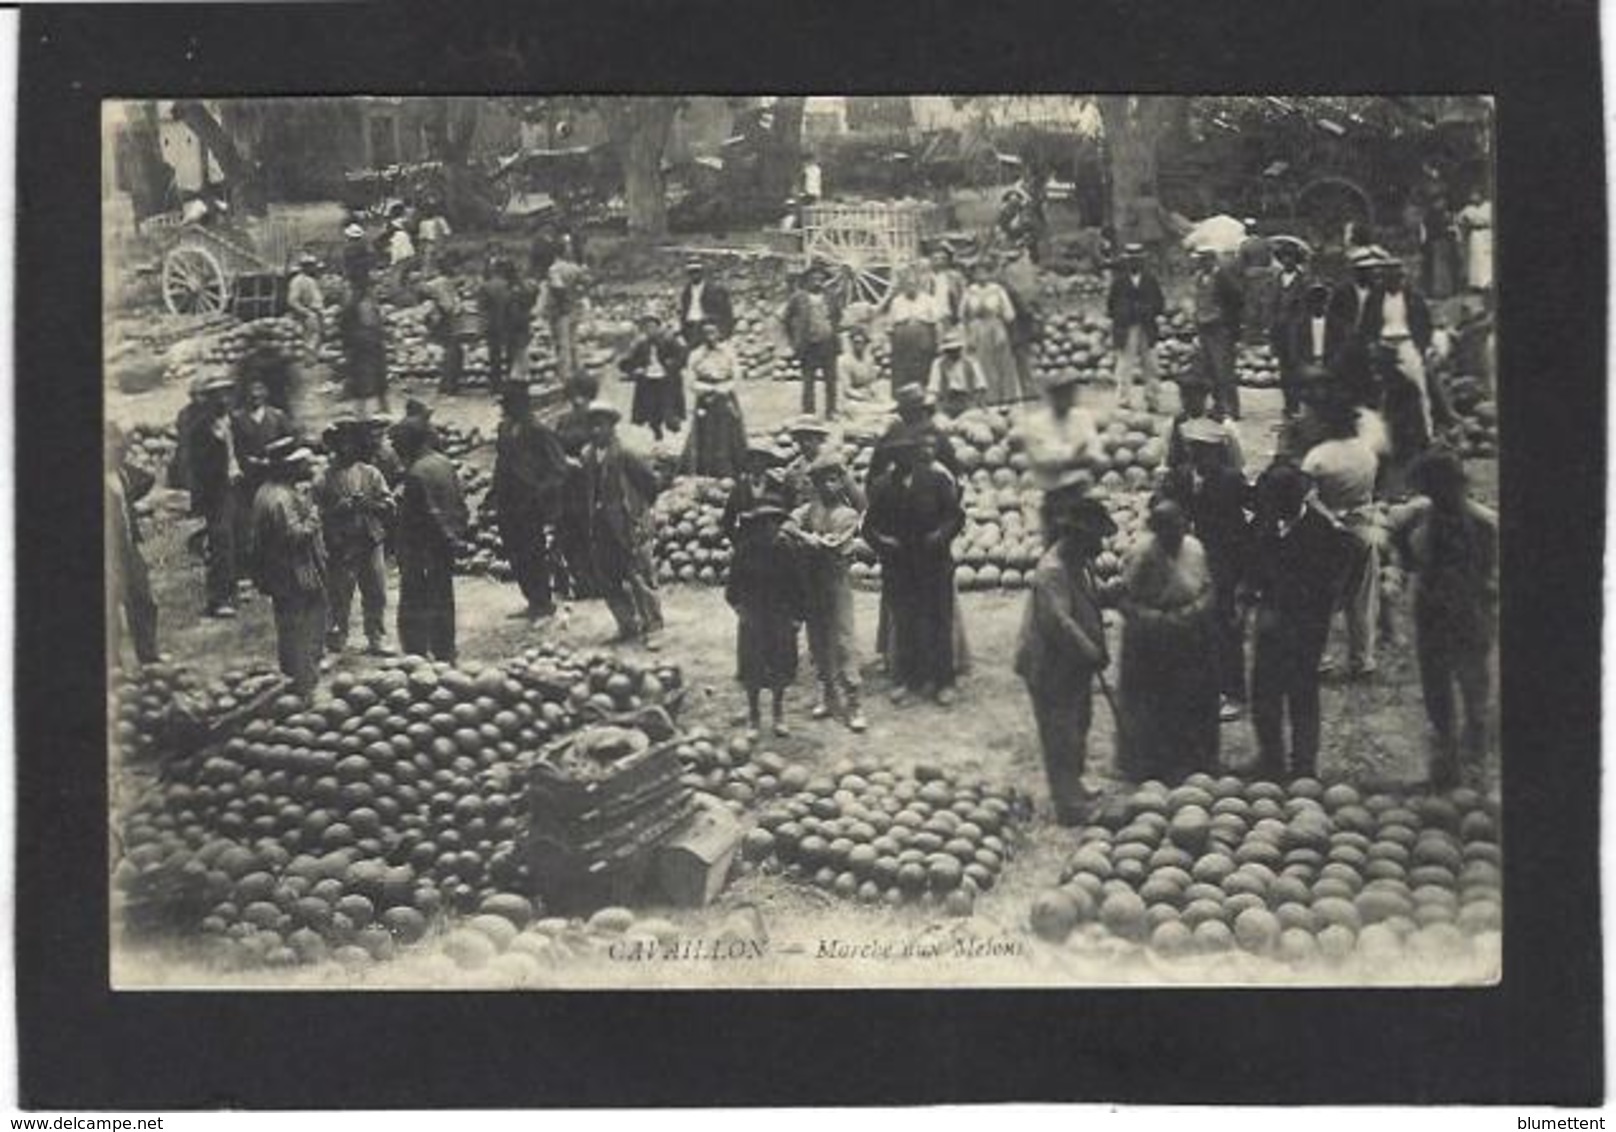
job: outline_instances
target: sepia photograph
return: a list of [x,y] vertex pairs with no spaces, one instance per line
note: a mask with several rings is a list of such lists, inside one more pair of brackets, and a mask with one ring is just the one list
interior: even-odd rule
[[1485,96],[1007,94],[198,97],[106,100],[101,107],[107,622],[109,973],[117,990],[571,990],[1172,986],[1492,986],[1502,973],[1498,464],[1493,100]]

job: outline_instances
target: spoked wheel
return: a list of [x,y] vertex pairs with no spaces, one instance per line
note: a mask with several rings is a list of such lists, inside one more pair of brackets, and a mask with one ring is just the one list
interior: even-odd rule
[[894,287],[894,272],[890,265],[829,261],[824,265],[829,277],[829,288],[836,296],[844,308],[857,303],[865,303],[879,307],[887,298]]
[[187,245],[172,249],[165,255],[162,274],[162,286],[165,303],[170,312],[177,314],[210,314],[225,311],[230,301],[229,279],[219,259],[205,247]]

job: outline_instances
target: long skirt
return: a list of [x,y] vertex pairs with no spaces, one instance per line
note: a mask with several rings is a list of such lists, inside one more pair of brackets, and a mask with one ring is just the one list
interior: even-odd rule
[[936,351],[936,330],[932,324],[910,319],[892,327],[889,338],[892,387],[894,391],[907,385],[926,383]]
[[913,689],[951,687],[957,675],[954,650],[956,614],[956,599],[953,586],[954,564],[951,554],[920,551],[903,551],[882,560],[882,592],[891,627],[891,646],[887,660],[894,684]]
[[1219,736],[1219,673],[1214,626],[1211,617],[1201,617],[1186,625],[1144,627],[1130,621],[1123,632],[1119,695],[1123,722],[1117,742],[1119,769],[1131,782],[1154,778],[1173,783],[1196,771],[1211,771],[1217,767]]
[[635,385],[631,415],[632,423],[644,425],[656,431],[666,428],[677,431],[686,415],[682,382],[677,376],[670,376],[655,380],[639,379]]
[[734,477],[739,474],[746,445],[746,432],[738,401],[732,393],[706,395],[698,398],[681,463],[681,471],[685,474],[724,478]]
[[[876,640],[877,653],[883,669],[890,673],[898,671],[896,635],[885,586],[883,585],[879,601]],[[965,624],[959,606],[957,590],[953,595],[951,618],[953,627],[952,634],[954,670],[956,676],[969,675],[972,665],[972,659],[967,637]]]
[[987,401],[992,404],[1004,404],[1021,400],[1025,397],[1006,323],[997,317],[972,318],[965,323],[964,332],[968,350],[981,369],[987,386]]

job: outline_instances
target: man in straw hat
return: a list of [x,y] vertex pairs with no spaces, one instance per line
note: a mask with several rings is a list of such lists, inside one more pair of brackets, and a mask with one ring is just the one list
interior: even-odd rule
[[457,655],[453,565],[456,551],[469,526],[470,516],[453,462],[432,448],[432,429],[417,418],[407,418],[392,428],[392,443],[406,469],[400,486],[396,552],[399,570],[398,637],[404,652],[453,663]]
[[815,719],[841,714],[852,731],[862,733],[868,725],[859,706],[860,682],[849,565],[861,519],[861,511],[848,500],[844,486],[852,480],[837,452],[821,452],[808,467],[810,496],[794,513],[786,530],[789,540],[797,549],[802,565],[805,614],[810,651],[821,688],[821,700],[810,712]]
[[867,485],[872,485],[891,468],[894,445],[907,439],[924,434],[930,437],[937,458],[956,478],[962,472],[951,442],[936,423],[934,413],[935,401],[923,387],[906,385],[896,391],[893,406],[897,419],[890,424],[876,443],[867,474]]
[[1128,408],[1134,405],[1133,385],[1136,380],[1142,382],[1145,405],[1152,411],[1157,409],[1158,381],[1155,353],[1158,320],[1166,311],[1165,299],[1159,282],[1146,264],[1146,251],[1142,243],[1125,244],[1112,276],[1107,297],[1107,311],[1111,324],[1111,340],[1116,353],[1115,374],[1118,404]]
[[1305,270],[1307,257],[1305,245],[1290,237],[1275,237],[1272,242],[1273,253],[1279,268],[1274,284],[1269,329],[1270,346],[1278,363],[1280,386],[1286,415],[1294,415],[1300,408],[1296,386],[1296,371],[1305,361],[1313,360],[1311,346],[1322,350],[1322,340],[1316,343],[1310,340],[1311,309],[1309,300],[1313,285]]
[[1087,741],[1092,715],[1092,686],[1096,673],[1102,673],[1109,662],[1103,618],[1091,564],[1117,528],[1101,502],[1074,485],[1045,495],[1043,527],[1050,543],[1032,576],[1016,649],[1015,670],[1029,690],[1056,821],[1066,825],[1078,824],[1097,792],[1085,784]]
[[350,287],[369,284],[375,263],[375,253],[366,237],[365,229],[358,222],[350,222],[344,227],[343,264],[343,276]]
[[525,383],[509,382],[502,395],[502,416],[498,426],[491,496],[506,556],[526,606],[511,616],[536,622],[555,613],[549,543],[551,530],[558,517],[567,473],[566,456],[555,433],[533,415],[530,389]]
[[186,446],[189,465],[187,477],[191,500],[191,513],[204,521],[206,552],[204,617],[233,619],[241,566],[239,543],[247,531],[253,500],[251,495],[263,474],[258,472],[249,488],[237,443],[237,433],[228,411],[235,384],[228,376],[217,374],[203,379],[198,386],[199,409],[190,422]]
[[304,348],[311,360],[317,354],[320,343],[324,316],[324,297],[314,275],[319,265],[318,257],[306,251],[298,257],[294,271],[289,280],[286,300],[288,313],[299,325]]
[[756,732],[761,728],[761,694],[766,689],[771,695],[773,733],[781,738],[789,733],[783,717],[785,690],[794,682],[798,667],[797,630],[803,604],[797,568],[789,543],[779,536],[789,513],[791,491],[781,470],[784,457],[768,444],[752,443],[745,451],[742,471],[726,502],[721,526],[734,549],[724,595],[737,616],[736,671],[747,697],[747,716],[736,720]]
[[312,475],[313,453],[291,436],[273,441],[266,451],[266,478],[253,501],[252,528],[255,551],[255,579],[260,590],[271,599],[276,630],[279,666],[299,695],[310,695],[317,682],[326,633],[328,614],[328,563],[320,514],[309,484]]
[[322,436],[332,459],[314,489],[321,514],[328,559],[330,621],[326,647],[336,654],[346,649],[351,604],[355,587],[360,592],[364,630],[370,656],[384,656],[390,653],[385,643],[386,571],[384,548],[396,509],[394,498],[381,471],[367,460],[370,438],[367,422],[347,416],[333,421]]
[[616,432],[621,413],[608,402],[597,400],[588,407],[591,438],[581,457],[584,495],[593,576],[618,626],[617,642],[640,641],[653,650],[659,646],[656,637],[664,623],[655,583],[650,512],[660,489],[654,472],[646,462],[623,446]]
[[985,403],[988,387],[987,379],[976,359],[966,353],[966,343],[963,330],[951,329],[944,333],[939,344],[939,354],[933,361],[927,384],[927,391],[937,402],[948,417],[957,417],[969,407],[979,407]]
[[863,489],[841,463],[838,448],[832,441],[831,429],[814,416],[803,414],[789,421],[786,428],[795,450],[785,468],[784,474],[791,489],[794,501],[800,504],[811,498],[811,469],[822,456],[837,456],[837,466],[842,467],[844,472],[842,491],[848,502],[861,513],[867,505],[867,500]]
[[1369,340],[1369,320],[1372,312],[1378,310],[1380,297],[1379,276],[1380,258],[1375,248],[1361,246],[1352,248],[1346,253],[1350,277],[1338,285],[1331,294],[1326,314],[1326,344],[1324,364],[1333,366],[1345,351],[1354,345],[1365,346]]

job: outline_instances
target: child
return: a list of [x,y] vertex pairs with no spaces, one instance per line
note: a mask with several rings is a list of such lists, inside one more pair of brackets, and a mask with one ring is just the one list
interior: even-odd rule
[[725,599],[737,613],[737,675],[748,697],[748,712],[744,722],[754,732],[761,730],[760,694],[767,688],[772,694],[773,733],[780,738],[790,734],[783,717],[785,689],[795,680],[797,667],[798,579],[789,547],[778,536],[788,514],[789,490],[779,470],[780,457],[771,449],[754,446],[747,449],[744,470],[731,493],[724,512],[723,526],[733,548]]
[[822,699],[810,714],[818,720],[841,711],[851,731],[862,734],[868,726],[859,705],[859,677],[854,645],[853,597],[849,579],[849,560],[862,518],[849,502],[844,489],[845,468],[834,453],[825,453],[810,466],[811,500],[797,509],[784,532],[801,553],[809,649],[822,687]]
[[1189,443],[1193,442],[1222,444],[1227,450],[1227,463],[1237,471],[1243,471],[1243,455],[1236,430],[1229,422],[1217,420],[1207,414],[1210,388],[1205,382],[1187,375],[1179,381],[1180,413],[1172,422],[1168,445],[1168,468],[1173,471],[1190,465]]

